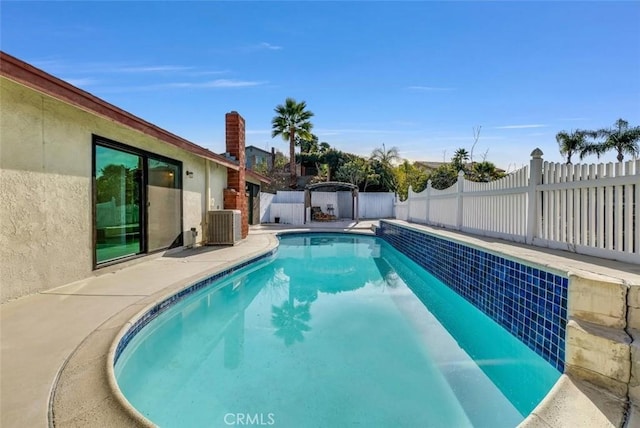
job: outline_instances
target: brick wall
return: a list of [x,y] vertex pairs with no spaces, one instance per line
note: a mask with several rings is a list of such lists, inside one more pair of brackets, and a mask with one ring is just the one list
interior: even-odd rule
[[224,209],[236,209],[241,211],[242,215],[242,238],[247,237],[249,228],[248,223],[248,211],[247,200],[245,192],[245,121],[237,112],[233,111],[225,115],[226,133],[226,152],[237,159],[240,167],[239,171],[228,170],[227,175],[227,189],[224,190]]

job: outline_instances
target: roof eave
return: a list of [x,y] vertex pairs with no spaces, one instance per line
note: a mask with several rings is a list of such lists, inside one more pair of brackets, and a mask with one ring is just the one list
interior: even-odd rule
[[273,181],[271,179],[263,175],[251,170],[247,169],[245,172],[246,175],[248,175],[256,180],[260,181],[262,183],[269,184]]
[[58,78],[4,52],[0,50],[0,75],[15,82],[94,114],[101,116],[180,148],[233,170],[239,170],[239,165],[207,149],[174,134],[140,118]]

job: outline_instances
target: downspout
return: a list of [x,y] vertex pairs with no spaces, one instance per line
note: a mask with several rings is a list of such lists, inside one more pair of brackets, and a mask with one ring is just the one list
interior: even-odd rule
[[203,234],[203,239],[205,243],[209,242],[209,238],[210,238],[208,234],[209,230],[208,223],[208,212],[211,211],[211,188],[210,165],[210,161],[205,158],[205,207],[204,205],[205,211],[204,215],[205,217],[204,221]]

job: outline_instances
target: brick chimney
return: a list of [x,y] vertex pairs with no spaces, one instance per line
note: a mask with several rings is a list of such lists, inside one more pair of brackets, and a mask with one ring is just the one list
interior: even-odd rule
[[242,214],[242,239],[246,238],[249,229],[248,222],[248,209],[245,191],[245,121],[237,112],[233,111],[225,115],[226,135],[226,152],[237,159],[240,169],[236,171],[229,169],[227,171],[227,189],[224,190],[224,209],[233,209],[240,210]]

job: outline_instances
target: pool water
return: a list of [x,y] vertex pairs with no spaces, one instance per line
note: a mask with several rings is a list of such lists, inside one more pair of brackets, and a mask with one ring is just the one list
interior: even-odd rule
[[150,420],[162,427],[219,427],[241,425],[288,427],[514,427],[526,417],[560,377],[560,372],[460,296],[381,239],[366,235],[314,234],[283,235],[276,255],[251,265],[177,303],[138,333],[119,357],[115,369],[118,384],[128,401]]

